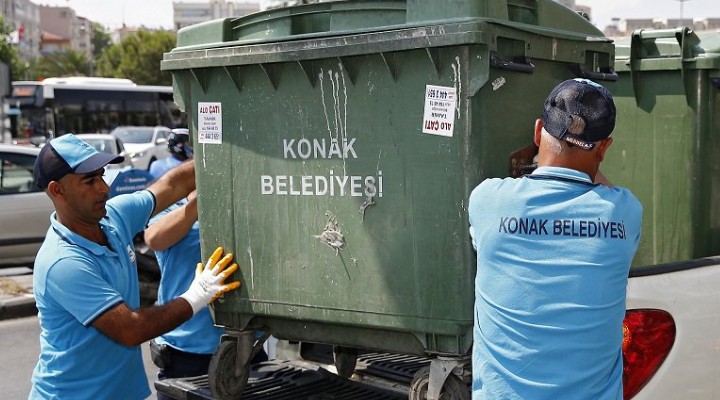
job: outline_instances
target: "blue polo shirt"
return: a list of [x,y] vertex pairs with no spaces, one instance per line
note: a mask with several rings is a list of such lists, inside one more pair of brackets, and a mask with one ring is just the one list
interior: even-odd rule
[[[165,250],[156,253],[161,272],[161,279],[158,294],[158,304],[164,304],[176,298],[188,289],[194,278],[197,263],[202,261],[201,257],[199,224],[196,220],[188,233],[178,242]],[[206,306],[190,319],[175,329],[155,339],[159,344],[166,344],[181,351],[198,354],[212,354],[219,344],[223,329],[215,326],[209,310]],[[149,223],[152,224],[172,211],[184,205],[188,201],[182,201],[171,206],[156,215]]]
[[106,203],[107,216],[101,220],[100,225],[109,242],[109,247],[101,246],[73,232],[57,221],[55,212],[51,216],[51,225],[36,258],[33,276],[33,286],[41,327],[39,360],[33,372],[30,399],[145,399],[151,394],[144,369],[140,346],[128,347],[114,341],[92,326],[94,320],[104,312],[122,302],[132,309],[139,308],[140,304],[136,258],[132,240],[135,234],[143,229],[151,214],[155,204],[154,196],[148,191],[142,191],[115,197]]
[[155,179],[159,178],[171,169],[179,165],[183,162],[175,157],[176,156],[171,155],[171,156],[159,159],[155,161],[150,165],[149,172]]
[[477,270],[475,284],[473,367],[473,399],[614,399],[622,399],[622,323],[625,312],[626,288],[629,268],[640,239],[642,206],[628,189],[593,184],[587,174],[567,168],[539,167],[529,176],[516,179],[487,179],[474,189],[469,200],[470,233],[477,250]]

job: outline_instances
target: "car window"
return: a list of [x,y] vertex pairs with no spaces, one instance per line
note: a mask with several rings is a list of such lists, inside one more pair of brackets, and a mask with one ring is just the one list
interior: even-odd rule
[[114,132],[117,137],[125,143],[141,144],[142,143],[152,143],[153,132],[152,129],[127,129],[123,130],[118,130]]
[[0,152],[0,195],[14,194],[21,193],[39,191],[39,189],[34,185],[33,168],[36,156],[32,155],[5,153]]
[[168,131],[160,130],[157,135],[157,139],[167,139],[167,137],[169,133]]
[[83,138],[83,140],[100,152],[110,154],[116,154],[111,140],[107,139]]

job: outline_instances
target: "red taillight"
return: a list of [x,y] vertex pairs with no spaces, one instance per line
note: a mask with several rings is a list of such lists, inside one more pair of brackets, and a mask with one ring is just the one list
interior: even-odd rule
[[676,330],[674,320],[670,314],[661,310],[647,309],[627,310],[623,325],[624,338],[622,344],[624,368],[623,375],[624,400],[630,399],[640,391],[655,373],[667,356],[675,340]]

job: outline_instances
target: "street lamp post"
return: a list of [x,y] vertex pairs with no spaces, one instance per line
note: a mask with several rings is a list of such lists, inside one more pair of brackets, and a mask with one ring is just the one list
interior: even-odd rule
[[680,3],[680,24],[682,23],[684,16],[684,3],[691,0],[674,0]]

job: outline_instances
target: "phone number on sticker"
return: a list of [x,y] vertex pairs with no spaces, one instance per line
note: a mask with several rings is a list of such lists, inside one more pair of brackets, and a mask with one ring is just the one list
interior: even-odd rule
[[446,100],[450,97],[448,91],[436,89],[427,89],[427,98],[430,99],[435,99]]
[[219,140],[220,138],[220,134],[218,133],[201,133],[201,135],[202,139],[207,140]]

